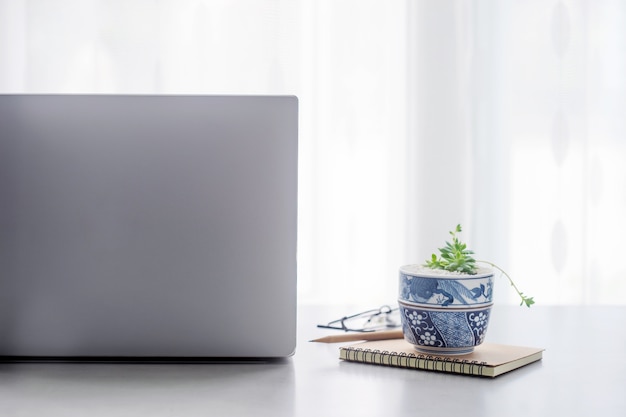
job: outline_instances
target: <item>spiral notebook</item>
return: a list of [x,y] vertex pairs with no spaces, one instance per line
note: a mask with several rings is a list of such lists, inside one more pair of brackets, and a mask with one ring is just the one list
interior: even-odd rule
[[474,352],[466,355],[436,355],[422,354],[416,351],[414,347],[403,339],[393,339],[389,340],[382,340],[368,341],[339,348],[341,360],[423,370],[488,377],[494,377],[506,373],[542,359],[544,349],[538,348],[485,343],[475,348]]

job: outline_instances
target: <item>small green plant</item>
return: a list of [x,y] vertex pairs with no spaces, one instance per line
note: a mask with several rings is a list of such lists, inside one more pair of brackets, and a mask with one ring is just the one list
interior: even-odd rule
[[431,259],[427,260],[425,265],[430,268],[474,275],[477,271],[477,263],[485,263],[498,270],[509,280],[510,284],[515,290],[521,298],[520,306],[525,304],[528,307],[535,303],[532,297],[525,296],[517,287],[510,276],[501,268],[492,262],[479,260],[478,261],[472,256],[474,252],[468,249],[466,244],[460,241],[457,234],[462,232],[461,224],[458,224],[454,231],[450,231],[452,238],[452,242],[446,241],[444,247],[439,249],[440,255],[432,254]]

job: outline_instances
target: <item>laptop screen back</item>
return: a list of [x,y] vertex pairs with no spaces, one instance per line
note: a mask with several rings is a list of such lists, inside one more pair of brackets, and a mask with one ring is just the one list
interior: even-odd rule
[[128,96],[106,95],[0,95],[0,357],[283,357],[295,350],[296,304],[297,98],[290,96]]

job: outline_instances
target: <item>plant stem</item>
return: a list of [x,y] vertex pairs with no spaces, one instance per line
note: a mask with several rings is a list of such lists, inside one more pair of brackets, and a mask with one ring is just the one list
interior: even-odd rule
[[526,304],[529,308],[534,302],[533,297],[527,297],[520,291],[506,271],[497,265],[491,262],[482,260],[477,260],[476,262],[487,264],[494,268],[498,270],[509,280],[510,284],[515,290],[521,298],[521,302],[520,305]]

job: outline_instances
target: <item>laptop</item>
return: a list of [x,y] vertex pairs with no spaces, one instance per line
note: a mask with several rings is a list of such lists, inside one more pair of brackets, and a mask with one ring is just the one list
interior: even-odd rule
[[251,359],[280,358],[292,355],[296,344],[296,267],[298,99],[290,96],[42,95],[0,95],[0,360],[45,359],[149,360],[231,358]]

